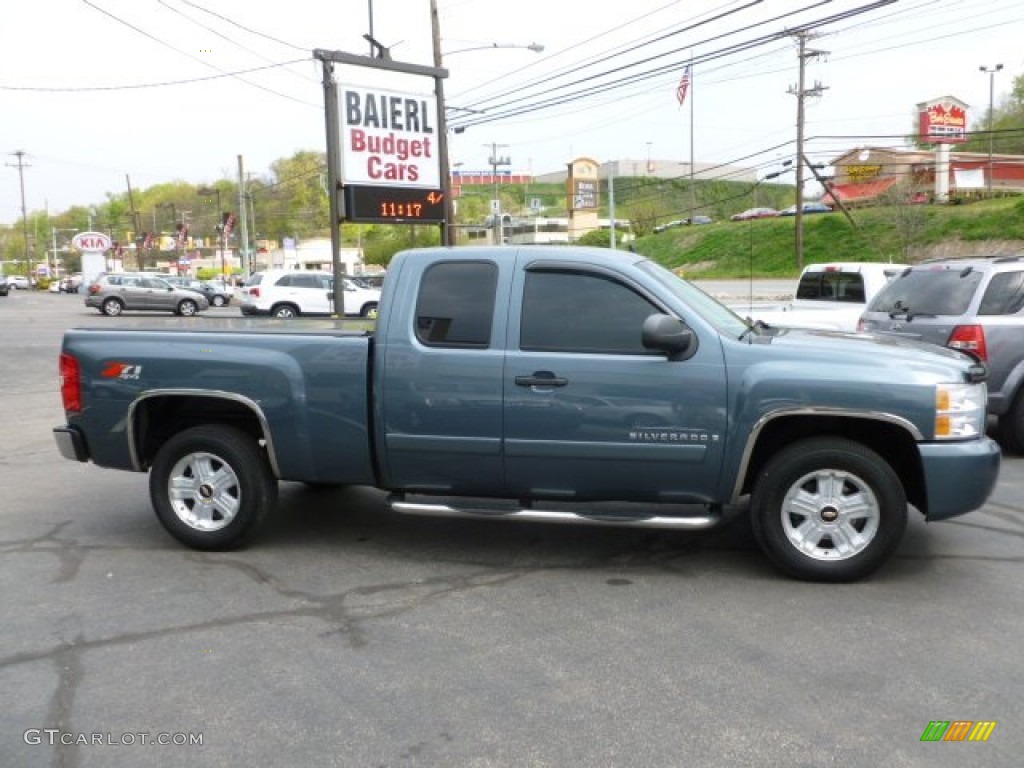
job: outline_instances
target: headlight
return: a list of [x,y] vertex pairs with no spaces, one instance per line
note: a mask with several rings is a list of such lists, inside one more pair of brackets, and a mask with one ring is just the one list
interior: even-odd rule
[[972,438],[984,434],[986,421],[987,391],[984,384],[960,384],[944,383],[936,385],[935,439],[943,440]]

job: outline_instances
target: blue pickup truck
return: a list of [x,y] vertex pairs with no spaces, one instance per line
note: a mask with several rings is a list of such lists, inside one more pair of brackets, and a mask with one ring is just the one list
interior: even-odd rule
[[189,547],[210,550],[236,547],[249,539],[276,505],[278,480],[324,485],[368,484],[389,491],[390,508],[401,513],[694,530],[710,527],[737,514],[750,514],[755,537],[771,563],[795,578],[830,582],[858,580],[881,566],[902,539],[910,504],[929,520],[942,520],[981,507],[997,482],[1001,453],[985,433],[985,368],[963,353],[917,342],[834,332],[772,329],[748,323],[694,286],[637,254],[576,247],[475,247],[413,250],[397,254],[390,266],[373,332],[336,320],[186,319],[169,328],[75,328],[65,333],[59,364],[66,423],[53,431],[62,456],[107,467],[150,473],[150,500],[163,527]]

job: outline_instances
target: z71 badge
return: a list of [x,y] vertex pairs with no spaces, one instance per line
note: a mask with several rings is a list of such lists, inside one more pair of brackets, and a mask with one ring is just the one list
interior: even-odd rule
[[140,378],[142,370],[142,365],[129,364],[121,362],[111,362],[101,372],[101,377],[106,378],[113,378],[125,380],[136,380]]

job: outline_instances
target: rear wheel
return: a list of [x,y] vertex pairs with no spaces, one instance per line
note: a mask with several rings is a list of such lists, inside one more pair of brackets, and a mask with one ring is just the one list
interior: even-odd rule
[[997,430],[1000,443],[1005,450],[1018,454],[1024,453],[1024,389],[1018,392],[1013,404],[1008,412],[999,417],[997,424]]
[[299,314],[298,309],[292,305],[286,304],[282,304],[274,308],[271,313],[273,317],[280,318],[290,318],[297,317]]
[[187,299],[180,302],[177,308],[177,313],[182,316],[188,317],[196,315],[199,312],[197,303],[191,300]]
[[224,297],[219,295],[215,295],[211,298],[211,302],[214,307],[223,307],[226,302]]
[[170,534],[189,547],[202,550],[222,550],[238,547],[252,536],[276,505],[278,486],[266,457],[253,437],[234,427],[215,425],[194,427],[179,433],[166,442],[156,455],[150,475],[150,498],[159,521]]
[[832,582],[854,581],[870,574],[883,564],[899,544],[906,526],[907,502],[900,479],[884,459],[866,446],[841,438],[811,438],[792,444],[769,461],[757,478],[751,502],[752,525],[755,536],[765,554],[779,569],[796,578],[813,581]]
[[101,309],[102,313],[108,316],[118,316],[123,312],[124,307],[121,301],[115,298],[108,298],[102,302]]

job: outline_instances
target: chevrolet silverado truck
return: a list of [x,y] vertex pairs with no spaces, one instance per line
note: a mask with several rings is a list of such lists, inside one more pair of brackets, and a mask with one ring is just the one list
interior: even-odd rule
[[865,335],[758,328],[655,262],[630,253],[579,247],[506,247],[424,248],[397,254],[390,266],[375,327],[371,331],[337,319],[182,318],[174,327],[80,328],[66,331],[59,358],[60,388],[67,422],[53,431],[65,458],[149,474],[149,496],[159,522],[182,544],[205,551],[236,547],[249,540],[275,507],[279,480],[318,486],[367,485],[386,490],[391,510],[399,513],[698,531],[749,514],[755,538],[771,563],[795,578],[832,582],[858,580],[881,566],[901,541],[911,505],[928,521],[941,520],[981,507],[997,482],[1001,453],[985,433],[985,367],[961,352],[919,342]]
[[906,269],[906,265],[871,262],[835,262],[808,265],[802,270],[793,300],[780,306],[750,304],[733,308],[754,322],[778,327],[856,332],[860,317],[870,302],[887,283]]

